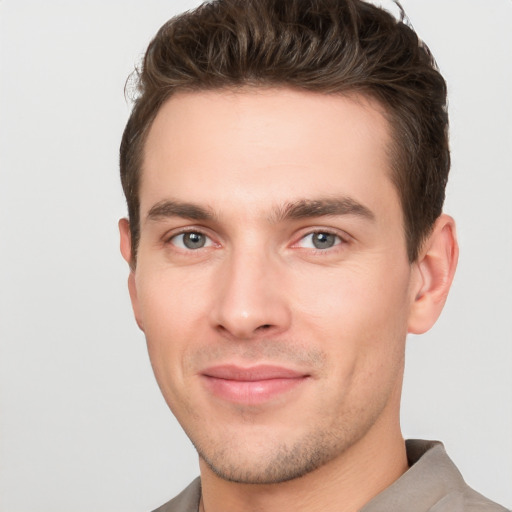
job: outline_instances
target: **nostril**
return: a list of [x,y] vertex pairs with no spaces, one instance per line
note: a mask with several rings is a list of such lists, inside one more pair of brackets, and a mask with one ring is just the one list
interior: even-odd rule
[[269,324],[265,324],[261,326],[257,329],[262,330],[266,330],[270,328],[272,326]]

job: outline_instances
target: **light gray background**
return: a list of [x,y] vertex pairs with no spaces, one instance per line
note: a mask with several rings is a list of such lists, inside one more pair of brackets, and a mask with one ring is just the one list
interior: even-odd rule
[[[143,340],[132,318],[126,287],[127,269],[118,252],[117,219],[126,213],[118,179],[117,148],[130,108],[122,96],[125,80],[157,28],[173,14],[198,3],[190,0],[67,1],[5,0],[0,1],[0,408],[0,510],[7,512],[142,511],[152,509],[178,492],[198,472],[195,452],[164,404],[152,375]],[[512,183],[512,53],[512,2],[508,0],[406,0],[402,1],[416,30],[429,43],[449,84],[453,158],[446,210],[458,219],[461,258],[453,289],[441,321],[428,335],[410,338],[403,405],[403,428],[405,436],[441,439],[470,484],[495,500],[512,507],[512,299],[512,210],[510,198]]]

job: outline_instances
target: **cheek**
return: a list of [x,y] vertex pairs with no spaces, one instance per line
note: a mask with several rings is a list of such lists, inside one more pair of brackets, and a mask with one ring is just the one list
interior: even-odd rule
[[[329,354],[333,372],[340,381],[340,386],[345,388],[353,383],[360,391],[371,385],[376,386],[394,378],[402,363],[407,330],[408,304],[408,284],[407,271],[394,272],[387,266],[388,272],[373,271],[371,266],[357,268],[353,267],[343,272],[338,269],[333,269],[320,278],[304,278],[301,287],[309,292],[301,295],[301,299],[297,306],[295,317],[299,323],[299,331],[308,331],[316,337],[316,342]],[[317,283],[325,283],[321,288]]]
[[348,266],[344,268],[320,269],[319,271],[301,274],[296,281],[294,294],[297,298],[296,307],[300,312],[299,317],[308,317],[313,321],[317,320],[320,328],[331,326],[339,329],[340,335],[358,327],[364,332],[381,330],[383,334],[394,325],[404,324],[408,314],[408,293],[409,274],[406,270],[396,271],[390,266],[376,265],[374,270],[369,266]]
[[141,271],[137,276],[137,285],[139,305],[144,322],[146,335],[159,339],[163,336],[167,337],[188,328],[197,318],[204,309],[203,301],[207,295],[207,291],[204,285],[204,279],[193,279],[194,273],[186,273],[175,271],[171,269],[156,269],[150,272]]
[[142,273],[138,276],[138,301],[151,363],[160,386],[165,386],[164,381],[169,380],[183,379],[183,363],[186,353],[206,341],[207,335],[205,328],[204,316],[207,309],[205,300],[208,294],[204,287],[200,289],[197,283],[190,282],[190,278],[180,278],[179,274],[167,271],[160,272]]
[[385,407],[393,394],[400,386],[404,357],[407,326],[406,288],[405,281],[396,279],[392,290],[389,281],[375,276],[353,274],[330,280],[329,288],[309,295],[301,304],[304,314],[299,316],[309,323],[303,328],[317,336],[316,341],[328,355],[329,366],[328,371],[330,378],[325,381],[325,387],[321,396],[325,403],[321,406],[331,408],[334,418],[344,418],[344,425],[358,425],[362,419],[375,415]]

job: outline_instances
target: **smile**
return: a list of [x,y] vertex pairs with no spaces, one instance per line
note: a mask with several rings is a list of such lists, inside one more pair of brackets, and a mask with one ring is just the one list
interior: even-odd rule
[[240,404],[253,405],[261,404],[276,398],[294,389],[311,377],[307,374],[287,368],[269,365],[263,365],[247,368],[240,367],[235,365],[222,365],[206,369],[201,375],[207,390],[220,399]]

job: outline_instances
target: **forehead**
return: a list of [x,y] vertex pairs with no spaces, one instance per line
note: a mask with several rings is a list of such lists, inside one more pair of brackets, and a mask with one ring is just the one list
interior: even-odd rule
[[169,99],[158,112],[147,138],[143,163],[140,193],[142,214],[167,195],[215,206],[219,202],[225,207],[236,202],[262,209],[266,204],[336,194],[355,196],[360,202],[373,201],[384,192],[396,194],[391,183],[388,150],[390,139],[388,123],[379,104],[360,95],[341,96],[298,91],[285,88],[279,89],[244,88],[239,90],[225,90],[179,93]]

